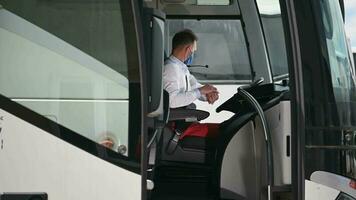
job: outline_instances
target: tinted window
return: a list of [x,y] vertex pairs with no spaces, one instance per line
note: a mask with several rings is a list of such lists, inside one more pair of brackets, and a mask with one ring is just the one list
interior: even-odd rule
[[354,88],[351,67],[349,58],[348,49],[345,36],[344,27],[340,10],[335,8],[339,7],[339,2],[332,0],[330,1],[321,1],[322,13],[322,19],[324,27],[325,35],[325,40],[327,45],[328,53],[328,58],[330,70],[330,73],[332,77],[332,83],[334,91],[337,90],[346,90],[339,95],[335,95],[337,101],[348,101],[351,99],[348,97],[350,90]]
[[[128,128],[129,110],[129,85],[131,81],[127,56],[130,47],[126,45],[127,35],[124,30],[125,16],[121,9],[119,1],[78,1],[0,0],[0,4],[4,7],[0,11],[0,93],[44,116],[98,143],[105,143],[116,152],[119,147],[127,150],[129,132]],[[133,72],[135,66],[130,66]],[[127,151],[120,152],[127,155]]]
[[313,65],[309,63],[303,63],[303,68],[306,133],[305,137],[306,149],[305,160],[307,178],[314,171],[320,170],[327,171],[355,178],[356,176],[355,150],[353,148],[356,143],[355,127],[356,127],[355,81],[352,70],[345,34],[341,10],[338,0],[321,0],[313,2],[315,15],[315,26],[317,30],[316,36],[319,37],[312,46],[320,49],[320,53],[310,56],[310,62],[314,61]]
[[[338,0],[320,0],[318,6],[321,9],[316,9],[320,15],[317,19],[317,23],[320,24],[319,32],[322,37],[320,43],[322,50],[322,57],[323,65],[318,74],[314,74],[306,83],[313,82],[315,86],[321,86],[312,91],[312,87],[306,88],[307,95],[306,98],[307,102],[314,105],[310,105],[310,114],[315,116],[310,118],[309,124],[315,126],[339,126],[337,127],[352,126],[354,123],[354,116],[351,107],[355,101],[355,80],[353,74],[346,41],[342,16]],[[323,109],[319,111],[311,111],[315,109]],[[325,114],[319,117],[321,111]],[[310,75],[305,76],[309,77]]]

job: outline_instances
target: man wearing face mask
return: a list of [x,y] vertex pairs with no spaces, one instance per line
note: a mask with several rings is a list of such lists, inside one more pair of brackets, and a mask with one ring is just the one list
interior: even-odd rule
[[[192,104],[196,100],[206,101],[211,104],[212,104],[219,98],[217,89],[213,86],[208,84],[204,85],[200,84],[193,75],[191,75],[186,64],[191,64],[194,52],[197,50],[197,36],[190,30],[186,29],[175,34],[172,41],[172,53],[165,62],[163,77],[163,85],[165,90],[169,93],[170,102],[170,108],[175,108],[184,107]],[[178,131],[183,134],[179,137],[182,139],[188,135],[199,137],[213,137],[217,136],[218,130],[218,124],[205,124],[195,123],[191,124],[187,123],[179,123],[178,121],[175,125],[176,132]]]
[[194,33],[190,30],[186,29],[175,34],[173,38],[172,45],[172,53],[165,63],[163,75],[163,79],[164,89],[169,93],[170,101],[170,107],[173,108],[183,107],[189,105],[198,99],[204,101],[208,101],[208,103],[213,104],[218,98],[218,92],[216,88],[209,84],[203,85],[199,83],[193,75],[191,75],[186,64],[191,64],[194,52],[196,51],[197,41],[198,39]]

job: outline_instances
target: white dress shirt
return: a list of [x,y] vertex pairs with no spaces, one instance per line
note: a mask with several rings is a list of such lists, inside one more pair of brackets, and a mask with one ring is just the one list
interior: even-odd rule
[[163,71],[163,86],[165,90],[169,93],[170,103],[170,108],[174,108],[186,106],[192,103],[198,99],[206,102],[206,97],[201,94],[198,88],[204,86],[200,84],[193,75],[191,75],[186,65],[181,61],[177,58],[172,55],[165,61],[165,65]]

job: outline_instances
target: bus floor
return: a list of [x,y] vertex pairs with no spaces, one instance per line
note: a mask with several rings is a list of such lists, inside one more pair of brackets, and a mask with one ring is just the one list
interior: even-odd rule
[[[151,199],[152,200],[205,200],[245,200],[247,199],[243,197],[235,194],[233,195],[229,195],[229,192],[225,191],[221,191],[221,194],[222,198],[215,196],[217,195],[211,194],[210,194],[209,190],[208,193],[204,187],[204,186],[196,184],[183,184],[185,185],[179,184],[166,184],[165,188],[166,187],[170,187],[172,188],[164,191],[165,192],[154,193]],[[190,188],[188,191],[183,188],[191,187],[194,186],[196,191],[192,192]],[[172,192],[172,189],[174,189],[177,191]]]
[[212,181],[212,170],[209,166],[205,168],[201,167],[198,169],[194,168],[170,167],[164,166],[166,167],[159,167],[156,172],[157,173],[155,178],[154,185],[154,189],[151,193],[151,200],[216,200],[244,200],[244,198],[227,190],[220,190],[220,196],[224,198],[217,197],[218,195],[217,188],[213,186]]

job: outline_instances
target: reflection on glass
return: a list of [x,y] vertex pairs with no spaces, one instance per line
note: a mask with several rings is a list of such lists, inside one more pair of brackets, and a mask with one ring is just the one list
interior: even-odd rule
[[317,36],[321,38],[318,42],[322,51],[319,56],[316,56],[316,61],[320,60],[320,65],[314,66],[307,64],[303,64],[303,76],[305,107],[305,118],[306,128],[305,141],[306,145],[305,162],[306,178],[314,171],[321,170],[356,178],[355,167],[355,136],[354,132],[356,124],[355,80],[353,75],[349,57],[340,5],[338,0],[320,0],[313,2],[315,16],[315,22],[318,32]]
[[280,5],[279,0],[257,0],[257,3],[260,14],[270,15],[274,15],[279,14],[281,13],[280,9]]
[[128,145],[128,110],[129,86],[125,42],[121,12],[119,3],[89,1],[85,4],[74,1],[59,2],[55,1],[35,1],[1,0],[1,5],[5,8],[0,10],[0,93],[58,123],[98,143],[104,143],[115,151],[121,145]]

